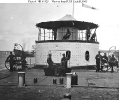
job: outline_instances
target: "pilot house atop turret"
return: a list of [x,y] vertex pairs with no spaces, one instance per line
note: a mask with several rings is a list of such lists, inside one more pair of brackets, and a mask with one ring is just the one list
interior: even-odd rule
[[72,16],[68,14],[66,15],[60,19],[55,21],[42,22],[35,25],[39,28],[39,36],[38,41],[53,40],[75,40],[90,41],[97,42],[96,31],[96,30],[98,26],[99,25],[95,25],[97,24],[82,21],[78,21]]

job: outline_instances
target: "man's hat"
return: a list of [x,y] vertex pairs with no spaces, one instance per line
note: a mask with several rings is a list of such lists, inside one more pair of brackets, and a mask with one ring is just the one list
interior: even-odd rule
[[50,56],[53,54],[48,54]]
[[61,54],[64,55],[65,55],[65,53]]

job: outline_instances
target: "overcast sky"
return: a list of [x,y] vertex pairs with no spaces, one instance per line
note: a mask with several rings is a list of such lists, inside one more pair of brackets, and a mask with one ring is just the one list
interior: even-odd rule
[[[0,51],[5,50],[13,50],[14,44],[14,43],[18,43],[22,45],[26,42],[28,44],[27,47],[30,48],[34,43],[35,45],[35,40],[37,40],[38,34],[38,30],[35,25],[40,22],[47,21],[53,21],[57,20],[61,18],[67,14],[72,14],[73,3],[36,3],[30,4],[32,3],[0,3]],[[119,10],[118,12],[119,7],[119,5],[118,7],[119,1],[117,0],[87,0],[87,3],[84,4],[86,4],[94,7],[98,9],[97,10],[93,10],[88,8],[85,8],[81,6],[81,3],[75,3],[74,6],[74,18],[80,21],[82,21],[93,22],[99,25],[99,28],[97,30],[98,41],[100,42],[99,48],[103,50],[107,50],[112,46],[116,46],[117,49],[119,49],[119,44],[118,46],[119,40]]]

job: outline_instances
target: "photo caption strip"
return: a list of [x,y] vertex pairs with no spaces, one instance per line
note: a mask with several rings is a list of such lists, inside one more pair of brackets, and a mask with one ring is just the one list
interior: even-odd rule
[[28,0],[28,3],[87,3],[87,0]]

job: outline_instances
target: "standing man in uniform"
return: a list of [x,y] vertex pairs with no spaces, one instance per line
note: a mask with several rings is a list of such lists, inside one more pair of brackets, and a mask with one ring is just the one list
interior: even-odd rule
[[21,56],[22,68],[23,69],[24,69],[28,66],[25,65],[27,64],[26,60],[26,56],[24,52],[22,52]]
[[10,54],[7,58],[7,62],[8,60],[10,64],[10,71],[13,71],[14,60],[14,56],[11,51]]
[[101,61],[102,57],[100,53],[100,51],[97,52],[99,53],[95,56],[96,62],[96,72],[99,72],[100,71]]
[[114,66],[115,66],[117,61],[115,57],[114,58],[114,54],[112,54],[112,56],[109,61],[109,65],[111,66],[111,72],[114,72],[113,67]]
[[67,66],[67,57],[66,59],[65,54],[61,54],[64,56],[61,58],[61,65],[62,67],[61,72],[64,76],[66,74]]

